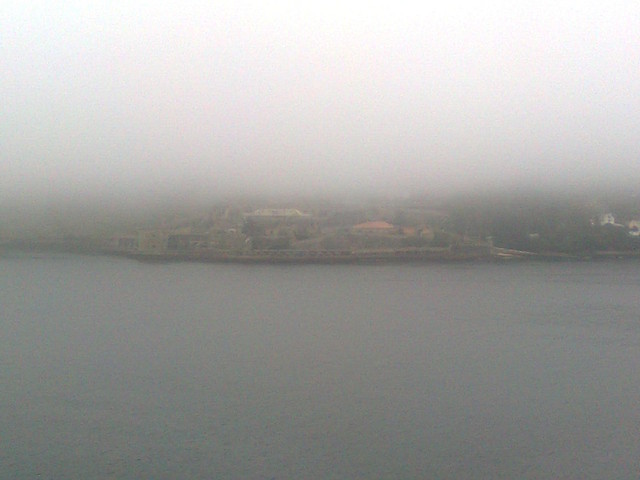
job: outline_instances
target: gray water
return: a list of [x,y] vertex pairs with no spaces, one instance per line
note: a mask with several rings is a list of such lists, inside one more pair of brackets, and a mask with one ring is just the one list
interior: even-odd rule
[[121,259],[56,255],[0,257],[0,478],[91,479],[119,478],[200,479],[638,479],[640,463],[640,262],[352,266],[261,266],[185,264],[147,265]]

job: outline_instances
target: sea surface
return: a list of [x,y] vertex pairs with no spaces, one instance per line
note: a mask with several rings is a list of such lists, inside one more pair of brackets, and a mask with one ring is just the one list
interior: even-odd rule
[[36,479],[635,479],[640,477],[640,261],[546,263],[381,265],[377,266],[146,264],[119,258],[47,254],[6,254],[0,258],[0,479]]

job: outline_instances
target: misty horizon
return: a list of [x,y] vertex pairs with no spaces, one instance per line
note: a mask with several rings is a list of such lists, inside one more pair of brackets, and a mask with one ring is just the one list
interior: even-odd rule
[[640,131],[637,53],[640,49],[640,6],[564,4],[560,5],[522,4],[474,8],[466,4],[409,8],[402,3],[384,8],[354,4],[345,7],[279,3],[270,7],[232,4],[171,3],[162,7],[135,3],[2,8],[1,19],[3,77],[0,86],[4,101],[1,117],[0,201],[6,205],[101,201],[119,203],[153,202],[159,199],[212,199],[235,195],[378,195],[401,196],[518,190],[547,191],[631,188],[640,180]]

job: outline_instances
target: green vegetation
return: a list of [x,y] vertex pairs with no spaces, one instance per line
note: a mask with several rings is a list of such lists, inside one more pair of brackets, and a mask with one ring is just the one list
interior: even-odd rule
[[[194,251],[214,253],[245,254],[257,251],[356,251],[430,249],[448,249],[451,253],[476,248],[488,250],[489,245],[502,248],[546,255],[566,255],[588,257],[599,252],[640,252],[640,238],[637,234],[640,221],[640,199],[632,195],[511,195],[457,197],[452,200],[424,199],[386,200],[340,205],[329,202],[304,205],[306,214],[265,216],[248,214],[264,204],[227,203],[190,209],[174,207],[127,215],[95,210],[70,209],[66,216],[50,214],[41,218],[27,215],[19,221],[0,221],[0,245],[73,251],[160,252],[186,253]],[[388,222],[391,226],[365,231],[353,227],[366,222]],[[527,255],[512,251],[506,255]],[[294,202],[285,206],[299,206]]]
[[495,246],[538,253],[548,253],[553,252],[570,254],[587,255],[597,251],[640,251],[640,239],[631,236],[623,223],[632,219],[634,213],[640,211],[634,203],[636,198],[630,198],[626,203],[619,199],[615,219],[621,223],[601,225],[598,220],[598,216],[608,211],[598,202],[572,198],[513,197],[466,200],[450,205],[448,227],[449,231],[458,233],[468,238],[483,239],[490,238]]

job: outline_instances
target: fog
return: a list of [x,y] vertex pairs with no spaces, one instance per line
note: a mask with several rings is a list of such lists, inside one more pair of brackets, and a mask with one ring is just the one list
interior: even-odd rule
[[640,180],[640,83],[637,54],[640,50],[640,5],[632,2],[497,3],[481,8],[460,1],[420,7],[399,1],[388,5],[277,2],[271,5],[210,2],[134,2],[32,2],[0,6],[0,98],[0,201],[6,205],[86,198],[150,201],[156,198],[256,193],[319,194],[367,193],[408,194],[522,187],[578,188],[590,185],[612,187]]

